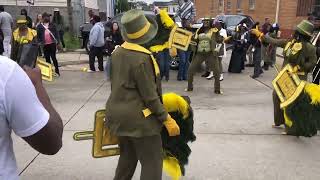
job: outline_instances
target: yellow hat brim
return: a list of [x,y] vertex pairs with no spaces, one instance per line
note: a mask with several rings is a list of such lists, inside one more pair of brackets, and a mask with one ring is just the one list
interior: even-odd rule
[[18,19],[17,24],[23,24],[28,22],[25,20],[19,20]]

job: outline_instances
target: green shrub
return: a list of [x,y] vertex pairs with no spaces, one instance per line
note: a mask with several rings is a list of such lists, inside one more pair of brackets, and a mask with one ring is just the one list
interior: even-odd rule
[[79,49],[81,47],[80,43],[80,39],[76,36],[72,35],[70,32],[66,32],[64,35],[64,39],[66,47],[68,50],[72,50]]

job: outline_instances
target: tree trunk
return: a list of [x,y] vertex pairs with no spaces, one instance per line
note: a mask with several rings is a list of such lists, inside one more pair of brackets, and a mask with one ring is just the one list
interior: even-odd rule
[[69,26],[69,30],[71,34],[75,34],[74,30],[73,21],[73,10],[71,1],[73,0],[67,0],[67,6],[68,16]]

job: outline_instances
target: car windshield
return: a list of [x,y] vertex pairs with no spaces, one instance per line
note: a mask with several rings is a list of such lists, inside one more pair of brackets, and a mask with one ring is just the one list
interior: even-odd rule
[[197,20],[196,23],[197,24],[201,24],[203,20],[203,18],[201,18]]
[[226,17],[226,21],[225,22],[227,27],[234,26],[236,26],[244,19],[246,18],[242,16],[229,16],[231,17]]

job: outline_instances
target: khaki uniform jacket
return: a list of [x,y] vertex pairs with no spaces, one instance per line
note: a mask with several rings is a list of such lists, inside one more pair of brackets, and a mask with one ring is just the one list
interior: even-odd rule
[[[203,30],[201,28],[197,30],[194,37],[193,36],[193,40],[197,42],[198,43],[199,43],[199,39],[198,38],[199,34],[204,33],[209,34],[211,38],[210,45],[211,50],[214,54],[215,56],[219,56],[218,55],[220,51],[220,48],[217,52],[216,46],[217,48],[217,44],[222,43],[223,43],[224,38],[221,36],[218,30],[216,31],[215,32],[214,28],[208,29],[207,31],[203,32],[202,32]],[[193,51],[197,51],[197,47],[194,47]]]
[[162,128],[162,124],[166,119],[168,115],[163,106],[161,96],[161,82],[160,77],[155,75],[155,67],[150,55],[145,53],[127,49],[120,47],[113,52],[111,60],[111,93],[106,105],[106,115],[107,121],[106,125],[110,129],[111,133],[117,136],[142,137],[156,135],[160,134]]
[[[307,80],[307,73],[311,72],[314,67],[315,66],[317,61],[316,52],[316,48],[309,42],[303,42],[302,51],[300,55],[296,59],[289,61],[289,59],[284,52],[284,58],[283,67],[289,64],[293,66],[299,65],[301,69],[298,73],[299,77],[303,80]],[[290,40],[286,39],[275,39],[271,37],[266,35],[267,36],[264,36],[262,40],[267,42],[268,43],[275,45],[278,47],[286,48],[285,47]]]

